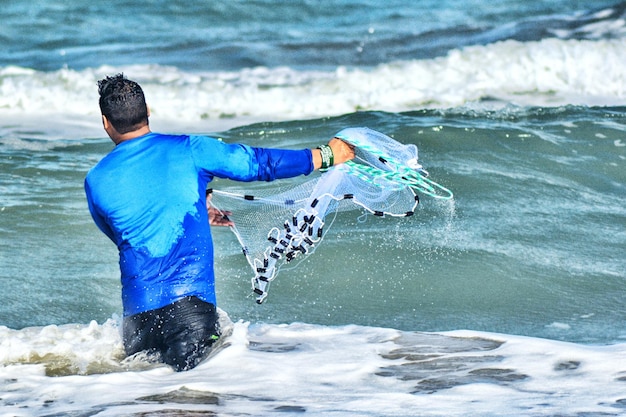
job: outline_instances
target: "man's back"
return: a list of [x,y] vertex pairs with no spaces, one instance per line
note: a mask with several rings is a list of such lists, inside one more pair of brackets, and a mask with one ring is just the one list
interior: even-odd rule
[[187,136],[173,136],[152,133],[121,143],[88,173],[86,180],[87,197],[92,214],[98,225],[117,245],[120,251],[120,266],[122,275],[124,314],[129,315],[162,307],[183,296],[195,295],[205,301],[214,303],[212,244],[204,199],[205,189],[210,177],[202,172],[195,164]]

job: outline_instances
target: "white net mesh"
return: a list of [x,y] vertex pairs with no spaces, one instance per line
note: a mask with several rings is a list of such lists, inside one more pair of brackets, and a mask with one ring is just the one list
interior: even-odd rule
[[427,178],[427,174],[418,163],[418,153],[416,145],[404,145],[379,132],[366,128],[349,128],[341,131],[335,136],[355,146],[355,160],[332,167],[320,176],[282,190],[274,184],[257,191],[253,195],[237,191],[212,190],[211,204],[215,207],[233,212],[229,217],[235,223],[231,228],[241,244],[245,255],[253,271],[252,286],[257,296],[256,301],[261,304],[268,295],[269,285],[276,277],[282,265],[311,254],[323,238],[326,216],[331,212],[360,209],[376,216],[412,216],[419,201],[416,191],[438,198],[453,198],[450,191]]

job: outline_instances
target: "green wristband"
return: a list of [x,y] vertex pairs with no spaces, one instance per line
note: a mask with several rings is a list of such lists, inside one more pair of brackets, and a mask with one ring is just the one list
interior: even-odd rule
[[320,169],[325,170],[333,166],[334,162],[334,155],[332,149],[329,145],[322,145],[317,148],[321,151],[322,164]]

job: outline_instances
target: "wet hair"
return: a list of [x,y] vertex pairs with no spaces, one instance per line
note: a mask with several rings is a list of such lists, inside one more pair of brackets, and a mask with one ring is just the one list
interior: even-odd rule
[[142,89],[137,82],[129,80],[121,73],[114,76],[110,76],[98,81],[99,103],[101,112],[108,120],[118,133],[122,134],[130,132],[148,124],[148,112],[144,94]]

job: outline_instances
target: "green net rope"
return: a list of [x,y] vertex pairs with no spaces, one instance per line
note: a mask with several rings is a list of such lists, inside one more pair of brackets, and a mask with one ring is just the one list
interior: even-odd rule
[[453,193],[445,187],[427,178],[427,173],[422,170],[412,168],[398,162],[374,148],[365,144],[352,142],[355,146],[375,156],[389,169],[385,170],[369,165],[365,165],[350,160],[341,166],[342,169],[368,183],[381,186],[377,179],[386,179],[385,186],[390,182],[396,183],[400,186],[408,186],[417,191],[435,198],[448,200],[453,198]]

